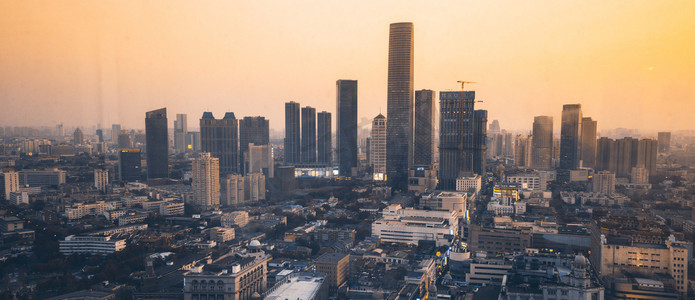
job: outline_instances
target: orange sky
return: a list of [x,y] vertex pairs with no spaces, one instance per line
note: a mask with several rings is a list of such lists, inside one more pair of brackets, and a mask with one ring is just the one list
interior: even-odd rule
[[598,120],[599,130],[620,127],[659,130],[695,129],[695,1],[272,1],[4,1],[0,1],[0,125],[53,125],[62,121],[66,126],[121,123],[127,128],[144,128],[144,111],[166,106],[172,126],[175,113],[188,113],[190,127],[195,127],[203,111],[211,111],[218,117],[231,110],[238,116],[263,115],[270,119],[271,127],[281,131],[284,124],[284,102],[292,100],[327,111],[335,112],[335,79],[357,79],[359,87],[359,118],[371,118],[386,111],[388,24],[408,20],[415,23],[415,89],[458,90],[457,80],[478,81],[473,87],[484,102],[477,106],[489,110],[490,120],[499,119],[502,128],[529,130],[534,115],[553,115],[558,125],[563,103],[581,103],[585,114]]

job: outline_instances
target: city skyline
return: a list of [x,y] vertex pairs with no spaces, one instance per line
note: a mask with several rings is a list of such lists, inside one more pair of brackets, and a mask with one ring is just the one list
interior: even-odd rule
[[[415,65],[415,89],[456,90],[455,80],[472,80],[490,120],[500,120],[503,129],[530,131],[534,115],[550,115],[558,129],[562,103],[582,103],[586,114],[600,121],[599,130],[621,127],[655,131],[662,130],[694,129],[686,114],[695,108],[694,93],[688,87],[694,76],[695,59],[689,55],[695,47],[692,36],[695,4],[669,1],[658,2],[603,3],[595,5],[543,2],[532,6],[510,3],[421,4],[409,3],[356,25],[345,15],[326,16],[321,12],[339,5],[320,3],[311,7],[278,4],[265,11],[262,4],[185,3],[173,1],[166,13],[160,6],[129,2],[106,4],[79,2],[83,6],[48,3],[3,3],[3,33],[0,37],[0,63],[9,67],[0,72],[4,109],[0,114],[5,126],[53,126],[58,123],[74,126],[121,124],[126,128],[145,128],[139,114],[165,105],[171,112],[199,116],[204,111],[232,111],[241,116],[265,115],[274,131],[282,131],[283,118],[280,104],[292,100],[314,107],[324,107],[333,100],[332,82],[339,78],[353,78],[361,82],[358,118],[360,123],[386,111],[386,72],[388,23],[406,21],[415,23]],[[360,2],[343,5],[349,13],[386,8],[389,3],[370,4]],[[270,19],[267,25],[248,30],[243,23]],[[285,56],[276,54],[277,43],[284,43]],[[239,21],[228,21],[231,11],[238,12]],[[486,18],[492,11],[509,19]],[[440,18],[426,18],[427,12],[439,12]],[[301,10],[295,17],[278,12]],[[517,23],[519,29],[504,27],[510,23]],[[305,21],[295,19],[301,15],[312,17]],[[72,109],[72,118],[60,118]],[[150,22],[137,19],[151,14]],[[45,104],[27,107],[25,102]],[[175,18],[185,14],[189,19]],[[460,41],[452,41],[460,34]]]

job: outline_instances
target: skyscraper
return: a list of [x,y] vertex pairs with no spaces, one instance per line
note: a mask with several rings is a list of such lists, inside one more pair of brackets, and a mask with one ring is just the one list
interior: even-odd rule
[[94,185],[96,188],[98,190],[105,193],[107,191],[107,187],[109,183],[109,175],[108,170],[100,169],[94,169]]
[[569,170],[577,169],[579,167],[581,148],[582,118],[581,104],[567,104],[563,106],[562,116],[561,133],[560,158],[560,169]]
[[370,162],[372,166],[375,179],[383,180],[383,176],[386,172],[386,151],[387,119],[381,114],[380,114],[374,118],[372,122],[370,145],[369,155],[370,153]]
[[150,111],[146,113],[146,143],[147,171],[148,179],[163,178],[168,178],[168,130],[167,123],[166,108]]
[[188,130],[187,129],[187,114],[177,114],[176,119],[174,123],[174,148],[176,153],[185,153],[187,150],[187,142],[186,142]]
[[[483,175],[486,173],[487,141],[487,115],[488,117],[487,110],[474,110],[473,137],[473,172],[477,174]],[[511,137],[509,142],[511,143]]]
[[340,176],[352,176],[352,168],[357,167],[357,111],[358,107],[357,98],[357,80],[337,80],[336,85],[336,111],[337,117],[336,121],[337,127],[337,152]]
[[118,163],[119,177],[121,181],[126,182],[132,182],[140,180],[142,176],[141,171],[141,151],[138,149],[122,149],[119,153],[119,159]]
[[435,92],[431,90],[419,90],[415,92],[414,117],[413,156],[413,165],[418,166],[428,166],[433,163],[434,147],[434,141],[435,101]]
[[300,148],[301,156],[301,163],[316,163],[316,109],[308,106],[301,109],[301,150]]
[[121,132],[121,128],[120,124],[112,124],[111,135],[111,143],[116,144],[118,140],[118,136]]
[[534,116],[533,130],[532,151],[531,155],[532,157],[531,166],[536,169],[544,170],[548,170],[552,168],[553,152],[553,120],[552,116]]
[[102,129],[98,129],[96,130],[97,142],[101,143],[104,142],[103,131]]
[[284,146],[285,164],[292,164],[300,162],[300,104],[295,102],[292,101],[285,103],[285,137]]
[[617,148],[616,141],[612,139],[605,137],[598,138],[597,145],[596,170],[609,171],[613,173],[617,173]]
[[413,90],[414,82],[413,55],[414,51],[413,28],[413,23],[406,22],[390,24],[388,63],[387,117],[387,179],[394,189],[407,190],[408,169],[412,158],[413,126]]
[[658,132],[658,152],[661,153],[666,153],[670,152],[670,148],[671,132]]
[[[262,145],[269,145],[269,120],[266,120],[265,117],[259,116],[254,117],[245,117],[239,120],[239,152],[242,167],[247,158],[247,153],[249,148],[249,144]],[[243,167],[239,169],[243,174],[248,173],[248,171]]]
[[531,143],[533,139],[528,137],[524,135],[518,135],[515,140],[515,144],[514,163],[517,167],[522,168],[526,168],[531,164],[528,160],[529,154],[527,150],[529,149],[528,144]]
[[474,107],[475,91],[467,91],[465,92],[440,92],[440,146],[439,150],[440,158],[439,179],[440,189],[445,190],[453,190],[456,186],[456,180],[463,172],[473,172],[474,168],[474,154],[475,146],[474,131],[475,133]]
[[327,164],[332,162],[332,124],[331,113],[324,111],[317,114],[317,158],[318,163],[323,163]]
[[82,145],[84,142],[84,137],[83,133],[80,128],[76,128],[73,134],[73,145]]
[[193,198],[196,204],[200,206],[204,209],[218,208],[220,204],[220,191],[219,168],[219,159],[212,157],[210,153],[202,152],[194,160],[192,164],[192,182]]
[[210,153],[211,156],[219,159],[219,172],[223,175],[239,172],[238,123],[233,112],[227,112],[223,119],[215,119],[211,112],[205,112],[200,120],[201,151]]
[[595,167],[596,154],[597,132],[597,121],[592,120],[589,116],[582,119],[581,149],[581,153],[582,167],[591,168]]

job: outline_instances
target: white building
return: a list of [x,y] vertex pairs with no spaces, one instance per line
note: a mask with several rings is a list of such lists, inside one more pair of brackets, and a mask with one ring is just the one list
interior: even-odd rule
[[220,196],[219,173],[219,159],[212,157],[210,153],[205,152],[199,153],[198,157],[193,160],[192,169],[193,176],[192,185],[194,202],[204,209],[219,208]]
[[263,173],[257,172],[259,173],[251,173],[247,174],[244,178],[244,185],[245,201],[256,202],[261,200],[265,200],[266,196],[265,181],[265,177]]
[[29,204],[29,196],[27,192],[13,192],[11,193],[10,194],[9,203],[13,205]]
[[477,193],[481,190],[482,186],[482,179],[480,175],[476,174],[473,176],[466,176],[457,178],[456,183],[456,191],[472,192]]
[[252,173],[261,173],[265,175],[269,178],[274,178],[274,168],[273,151],[271,145],[256,145],[250,142],[248,152],[248,156],[245,158],[247,167],[246,170],[247,174]]
[[398,204],[387,206],[383,211],[383,218],[372,223],[372,235],[386,242],[417,244],[422,240],[433,241],[439,246],[448,245],[453,237],[458,234],[458,215],[456,211],[416,210],[412,208],[403,208]]
[[106,189],[109,183],[109,175],[108,170],[98,169],[94,169],[94,185],[97,189],[98,190],[102,192],[106,192],[107,189]]
[[525,173],[521,174],[510,175],[506,177],[506,182],[511,183],[519,184],[523,190],[538,190],[543,191],[547,189],[547,183],[545,180],[541,180],[541,177],[536,173]]
[[218,243],[223,243],[234,239],[235,237],[235,232],[234,228],[213,227],[215,228],[209,228],[210,240],[214,241]]
[[223,185],[222,204],[225,206],[235,206],[241,204],[245,201],[244,182],[244,177],[238,174],[231,174],[223,180]]
[[593,175],[592,182],[592,191],[595,193],[599,193],[611,195],[611,194],[615,193],[615,174],[608,171],[599,171]]
[[59,241],[59,252],[64,255],[79,254],[107,255],[122,250],[126,247],[126,243],[124,239],[112,239],[111,236],[80,236],[70,235],[62,241]]
[[1,174],[4,182],[0,183],[1,184],[3,184],[5,194],[4,195],[5,199],[9,200],[10,198],[10,193],[19,191],[19,173],[14,171],[9,171]]
[[234,226],[243,227],[247,225],[249,221],[249,217],[248,212],[244,211],[233,211],[235,212],[224,213],[221,217],[221,226],[228,228]]
[[419,205],[422,208],[426,208],[436,210],[456,211],[459,217],[463,217],[467,210],[468,201],[472,201],[473,197],[469,197],[469,194],[465,192],[441,192],[434,194],[434,193],[423,195]]
[[182,202],[168,202],[161,204],[159,207],[159,211],[160,215],[165,216],[179,215],[183,215],[184,213],[184,203]]

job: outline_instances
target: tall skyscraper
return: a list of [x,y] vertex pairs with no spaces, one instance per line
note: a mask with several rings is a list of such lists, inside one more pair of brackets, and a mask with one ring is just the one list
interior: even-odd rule
[[200,206],[204,209],[219,208],[220,202],[219,159],[212,157],[210,153],[202,152],[194,160],[192,164],[192,182],[193,198],[196,204]]
[[302,163],[316,163],[316,109],[308,106],[301,109],[301,160]]
[[352,168],[357,167],[357,113],[358,109],[357,88],[357,80],[337,80],[336,85],[336,106],[337,142],[337,154],[339,165],[340,176],[353,176],[352,172]]
[[485,175],[486,162],[487,156],[487,110],[480,109],[473,112],[473,173],[483,175]]
[[534,116],[533,133],[531,160],[531,166],[536,169],[545,170],[549,170],[552,168],[553,152],[553,120],[552,116]]
[[374,178],[378,180],[383,180],[383,176],[386,172],[386,151],[387,119],[381,114],[380,114],[374,118],[372,122],[370,145],[369,155],[370,153],[370,162],[373,170]]
[[515,144],[514,163],[517,167],[522,168],[528,168],[531,164],[528,157],[532,157],[528,150],[531,149],[532,151],[532,147],[528,147],[528,144],[532,144],[533,139],[532,137],[528,137],[524,135],[518,135],[515,140]]
[[671,132],[658,132],[658,152],[661,153],[666,153],[670,152],[670,150]]
[[146,143],[147,171],[148,179],[164,178],[168,178],[169,174],[168,169],[168,128],[167,123],[166,108],[150,111],[146,113]]
[[318,163],[322,163],[327,164],[331,163],[332,159],[332,122],[331,113],[324,111],[317,113],[317,159]]
[[463,173],[474,171],[474,155],[476,143],[474,135],[476,131],[474,109],[475,91],[466,91],[464,92],[440,92],[440,145],[439,152],[440,156],[439,165],[439,188],[443,190],[454,190],[456,186],[456,179]]
[[73,134],[73,145],[80,145],[84,144],[84,137],[83,133],[80,128],[76,128]]
[[594,168],[596,159],[597,127],[597,121],[591,120],[593,119],[589,117],[582,118],[581,150],[582,167],[590,168]]
[[123,132],[118,135],[118,142],[117,144],[119,149],[128,149],[133,148],[133,143],[131,137],[131,135],[126,131],[121,131]]
[[415,92],[414,116],[413,157],[413,165],[418,166],[429,166],[433,163],[434,147],[434,140],[435,104],[435,92],[431,90],[419,90]]
[[176,119],[174,123],[174,148],[176,153],[184,153],[187,151],[187,147],[188,143],[186,143],[188,130],[187,129],[187,114],[177,114]]
[[219,159],[219,172],[223,175],[239,172],[238,123],[233,112],[227,112],[223,119],[215,119],[211,112],[205,112],[200,120],[201,151],[210,153],[211,156]]
[[[241,159],[241,164],[243,167],[243,162],[247,160],[247,154],[250,144],[261,145],[269,145],[269,120],[266,120],[265,117],[259,116],[254,117],[245,117],[239,120],[239,152]],[[241,168],[242,174],[248,173],[248,170]]]
[[142,176],[141,171],[141,151],[138,149],[122,149],[119,153],[119,160],[118,164],[119,176],[120,180],[124,182],[132,182],[140,180]]
[[284,146],[285,164],[294,164],[300,162],[300,104],[295,102],[292,101],[285,103],[285,137]]
[[97,142],[101,143],[104,142],[103,131],[102,129],[98,129],[96,130]]
[[633,167],[642,167],[646,168],[648,175],[650,179],[654,178],[657,174],[656,163],[658,151],[658,141],[654,139],[641,139],[638,144],[637,157],[637,161],[633,165]]
[[561,130],[560,161],[560,169],[569,170],[573,170],[579,167],[581,148],[582,118],[581,104],[567,104],[563,106]]
[[245,175],[251,173],[262,173],[268,178],[274,178],[274,165],[273,154],[271,146],[267,144],[265,145],[255,145],[251,143],[247,152],[245,159]]
[[609,171],[613,173],[617,173],[617,145],[615,140],[605,137],[598,138],[597,145],[596,170]]
[[394,189],[406,190],[408,185],[408,172],[412,157],[413,131],[413,91],[414,81],[413,56],[414,52],[413,23],[390,23],[388,65],[387,115],[387,179]]
[[116,144],[118,141],[118,136],[121,132],[121,125],[119,124],[112,124],[111,135],[111,143]]

